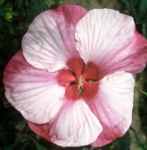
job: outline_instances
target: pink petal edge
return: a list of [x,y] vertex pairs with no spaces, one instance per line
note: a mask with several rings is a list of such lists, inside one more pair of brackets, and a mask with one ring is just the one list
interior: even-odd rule
[[105,145],[110,143],[120,137],[124,135],[130,126],[132,121],[132,111],[133,107],[134,91],[134,83],[135,83],[133,75],[129,73],[125,72],[116,72],[114,73],[106,76],[100,81],[99,88],[97,96],[94,101],[88,101],[89,107],[90,105],[91,110],[97,117],[101,124],[103,128],[103,130],[100,135],[98,135],[97,139],[93,144],[94,147],[101,147]]
[[95,141],[97,136],[101,133],[102,129],[100,124],[93,113],[90,110],[86,103],[82,100],[79,100],[75,102],[69,101],[67,101],[60,111],[57,117],[51,122],[47,124],[39,125],[29,122],[28,124],[29,126],[34,132],[42,137],[48,141],[49,141],[57,145],[64,147],[76,147],[88,145]]
[[133,38],[131,43],[126,47],[125,47],[117,52],[113,54],[108,56],[107,61],[105,61],[105,64],[100,64],[104,66],[103,67],[104,71],[106,74],[115,72],[116,71],[126,71],[135,74],[140,72],[144,69],[147,62],[147,40],[141,34],[136,31]]
[[66,66],[66,62],[68,58],[74,55],[78,55],[78,54],[75,48],[75,41],[74,37],[75,31],[75,26],[79,19],[85,15],[86,11],[85,9],[79,6],[75,5],[62,5],[57,8],[58,9],[52,10],[50,10],[43,12],[34,19],[27,32],[24,36],[22,42],[23,54],[27,61],[36,68],[48,70],[50,72],[58,71]]
[[21,51],[16,54],[10,61],[7,66],[4,73],[5,94],[9,102],[22,114],[25,119],[33,122],[36,123],[40,124],[48,122],[53,118],[54,118],[60,109],[63,103],[63,101],[65,90],[64,88],[59,86],[56,82],[55,77],[56,74],[52,73],[50,73],[47,71],[40,70],[33,67],[26,62],[23,56]]

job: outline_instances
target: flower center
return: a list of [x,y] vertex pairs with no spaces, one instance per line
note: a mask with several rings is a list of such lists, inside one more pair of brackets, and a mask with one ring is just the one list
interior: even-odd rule
[[89,61],[86,65],[84,62],[81,58],[72,58],[67,61],[67,69],[64,69],[60,70],[57,76],[57,80],[60,85],[65,87],[65,97],[68,99],[72,100],[76,100],[82,98],[83,98],[86,100],[93,99],[96,95],[98,87],[98,83],[99,77],[98,68],[94,63],[90,62]]

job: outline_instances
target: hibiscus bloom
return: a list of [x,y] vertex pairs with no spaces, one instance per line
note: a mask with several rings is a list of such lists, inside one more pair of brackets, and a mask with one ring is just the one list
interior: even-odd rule
[[100,147],[111,142],[116,139],[124,135],[130,126],[132,119],[132,115],[134,88],[134,75],[143,70],[147,59],[147,42],[136,30],[133,18],[132,17],[111,9],[95,9],[88,11],[76,5],[63,5],[54,10],[49,10],[42,13],[36,17],[23,38],[22,43],[22,49],[11,59],[6,68],[4,76],[5,92],[8,100],[22,115],[27,121],[29,126],[34,132],[47,140],[63,147],[72,146],[82,146],[91,144]]

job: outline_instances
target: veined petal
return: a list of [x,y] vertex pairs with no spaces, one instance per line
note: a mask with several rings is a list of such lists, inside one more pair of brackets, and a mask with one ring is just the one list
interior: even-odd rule
[[59,115],[55,120],[51,126],[49,136],[50,134],[50,140],[54,143],[61,146],[66,147],[71,146],[73,147],[87,145],[95,141],[97,136],[99,135],[102,130],[102,128],[99,122],[96,118],[94,114],[91,112],[89,108],[83,100],[78,100],[74,102],[68,102],[63,108],[59,114]]
[[7,66],[5,72],[4,76],[5,92],[6,96],[8,100],[17,110],[21,112],[25,119],[30,121],[36,123],[40,124],[48,122],[56,116],[62,105],[65,91],[63,87],[61,87],[56,83],[55,79],[55,75],[54,73],[50,73],[47,71],[40,70],[34,68],[26,62],[21,52],[18,52],[12,59]]
[[126,71],[135,74],[142,71],[144,68],[147,62],[147,40],[140,34],[136,32],[131,43],[126,47],[125,48],[120,50],[117,52],[112,53],[109,55],[108,53],[108,56],[105,60],[101,65],[103,69],[103,72],[107,73],[111,73],[117,71]]
[[121,49],[126,46],[130,43],[134,35],[135,27],[135,25],[132,17],[122,14],[117,11],[109,9],[95,9],[90,11],[77,23],[75,35],[76,43],[77,50],[79,51],[80,55],[85,61],[85,62],[92,61],[103,62],[113,50],[117,50]]
[[93,145],[98,147],[102,146],[111,142],[117,138],[120,137],[126,133],[131,124],[132,118],[133,99],[134,93],[134,79],[132,75],[132,74],[125,72],[115,72],[114,74],[108,75],[101,80],[100,82],[97,96],[94,101],[89,101],[89,106],[90,104],[91,109],[95,114],[101,123],[104,129],[101,133],[97,138],[97,139]]
[[[75,27],[77,23],[87,12],[88,11],[83,8],[77,5],[64,4],[64,5],[59,6],[55,11],[54,19],[56,20],[60,33],[62,37],[62,39],[67,50],[71,50],[72,51],[76,49],[75,46]],[[74,51],[75,53],[77,52],[75,51]]]
[[46,11],[42,13],[35,18],[33,22],[30,26],[27,32],[24,36],[22,41],[22,45],[23,51],[24,56],[28,62],[29,63],[35,67],[40,69],[44,69],[49,71],[51,72],[56,71],[65,67],[65,64],[67,60],[70,55],[75,53],[74,42],[75,23],[87,12],[82,8],[78,6],[74,5],[63,5],[53,11]]

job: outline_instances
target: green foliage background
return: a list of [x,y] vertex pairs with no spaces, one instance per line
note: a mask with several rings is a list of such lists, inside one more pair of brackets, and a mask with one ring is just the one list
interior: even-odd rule
[[[7,101],[4,95],[4,90],[2,82],[3,70],[8,61],[16,51],[21,48],[21,39],[23,35],[26,31],[30,23],[36,15],[40,13],[40,12],[49,8],[53,8],[61,4],[65,3],[80,4],[88,9],[95,8],[105,8],[103,7],[118,9],[122,12],[133,16],[135,20],[137,27],[138,31],[142,33],[147,38],[147,0],[53,0],[0,0],[0,150],[63,150],[61,149],[70,150],[88,150],[92,148],[90,146],[77,148],[62,148],[55,145],[47,142],[41,139],[30,131],[21,115],[15,110],[11,106]],[[125,136],[111,144],[104,147],[98,150],[147,150],[147,93],[144,91],[147,91],[147,68],[141,74],[137,75],[136,80],[135,100],[134,104],[133,121],[131,128]]]

